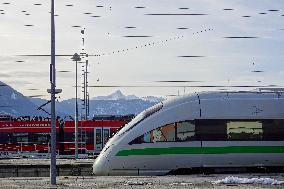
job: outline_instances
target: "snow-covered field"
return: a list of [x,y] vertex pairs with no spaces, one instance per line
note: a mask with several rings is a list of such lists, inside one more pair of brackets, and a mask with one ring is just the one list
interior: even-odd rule
[[[255,188],[284,188],[284,173],[279,173],[277,174],[249,174],[227,175],[193,175],[171,176],[140,177],[58,177],[57,184],[58,182],[57,188],[128,188],[170,188],[168,189],[177,188],[228,188],[232,189],[236,188],[240,189]],[[0,178],[0,188],[50,188],[49,183],[49,178]]]
[[284,185],[284,181],[280,181],[272,178],[266,177],[262,178],[258,177],[254,177],[250,178],[245,177],[227,176],[226,178],[211,182],[214,184],[254,184],[271,185]]

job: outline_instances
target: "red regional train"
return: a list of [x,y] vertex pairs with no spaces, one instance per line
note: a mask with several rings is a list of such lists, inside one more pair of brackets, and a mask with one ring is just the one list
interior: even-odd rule
[[[0,152],[24,154],[33,153],[48,153],[49,151],[51,125],[49,119],[34,120],[14,119],[0,119]],[[112,135],[113,135],[132,119],[133,115],[126,116],[108,116],[96,117],[91,120],[78,121],[78,137],[79,141],[78,144],[79,154],[98,154]],[[57,150],[58,154],[63,156],[74,155],[75,149],[75,132],[74,121],[67,121],[57,120],[56,130],[57,132]]]

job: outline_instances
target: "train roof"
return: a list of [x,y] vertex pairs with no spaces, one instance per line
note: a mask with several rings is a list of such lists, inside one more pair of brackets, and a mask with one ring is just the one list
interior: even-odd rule
[[[254,91],[248,92],[247,91],[241,92],[222,92],[207,92],[195,93],[186,95],[176,98],[164,101],[163,104],[163,111],[167,112],[167,109],[174,112],[179,112],[170,118],[175,120],[175,116],[182,120],[183,119],[193,119],[197,118],[208,119],[214,119],[216,118],[223,119],[284,119],[284,96],[279,92],[261,92]],[[188,112],[192,112],[191,113],[189,118]]]
[[231,98],[229,99],[238,98],[251,98],[256,99],[263,98],[267,99],[272,98],[279,98],[282,96],[278,94],[280,93],[270,92],[266,92],[248,91],[232,91],[228,92],[206,92],[196,93],[202,101],[202,99],[207,99],[224,98]]
[[199,101],[205,100],[216,99],[214,100],[231,99],[273,99],[277,98],[284,99],[284,95],[283,92],[265,91],[266,92],[258,91],[225,91],[227,92],[221,91],[213,91],[209,92],[203,92],[193,93],[177,97],[171,98],[173,99],[165,100],[163,103],[164,106],[172,106],[192,101],[201,100]]

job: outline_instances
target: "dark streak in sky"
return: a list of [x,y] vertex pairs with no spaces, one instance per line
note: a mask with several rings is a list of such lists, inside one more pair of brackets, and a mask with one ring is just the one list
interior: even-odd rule
[[258,14],[262,14],[263,15],[268,13],[262,12]]
[[85,13],[84,14],[88,15],[93,13],[87,12]]
[[7,5],[11,4],[9,2],[4,2],[3,4]]
[[[23,55],[15,55],[18,56],[33,57],[50,57],[50,54],[27,54]],[[74,55],[72,54],[58,54],[54,56],[58,57],[71,57]],[[96,56],[94,55],[87,55],[90,56]]]
[[250,36],[234,36],[230,37],[225,37],[223,38],[234,39],[249,39],[258,38],[260,37]]
[[42,97],[47,95],[30,95],[32,96],[27,96],[31,98],[38,97]]
[[184,27],[180,27],[176,29],[185,30],[189,28]]
[[124,28],[130,29],[133,29],[137,27],[132,26],[128,26]]
[[29,27],[33,26],[35,25],[28,24],[27,25],[23,25]]
[[206,82],[204,81],[200,81],[186,80],[168,80],[164,81],[155,81],[155,82],[170,83],[186,83],[201,82]]
[[18,60],[15,62],[20,63],[25,62],[22,60]]
[[33,5],[37,5],[38,6],[43,4],[37,3]]
[[142,9],[146,8],[147,7],[141,6],[137,6],[133,8]]
[[190,8],[185,7],[182,7],[178,9],[184,10],[188,10]]
[[177,57],[186,58],[199,58],[204,57],[206,56],[194,55],[181,55],[183,56],[179,56]]
[[97,18],[102,16],[94,15],[90,17],[96,17]]
[[244,17],[252,17],[250,16],[241,16]]
[[58,72],[63,73],[68,73],[72,71],[63,70],[62,71],[58,71]]
[[74,5],[72,4],[68,4],[65,6],[71,7]]
[[99,8],[101,8],[105,6],[99,5],[95,6]]
[[152,14],[146,14],[144,15],[159,16],[196,16],[209,15],[207,14],[195,14],[193,13],[189,14],[179,13],[181,14],[177,13],[154,13]]
[[[247,88],[264,87],[273,87],[270,85],[263,86],[257,85],[221,85],[169,85],[148,85],[112,85],[96,85],[94,86],[90,86],[88,87],[95,88],[116,88],[120,87],[123,88],[154,88],[170,88],[168,87],[176,88],[180,88],[184,87],[191,88],[221,88],[219,87],[226,88],[226,87],[233,88]],[[273,86],[275,86],[274,84]],[[74,85],[73,87],[75,87]]]
[[140,35],[130,35],[128,36],[124,36],[122,37],[127,37],[131,38],[140,37],[142,38],[147,37],[151,37],[153,36]]
[[33,91],[40,90],[35,88],[31,88],[27,90]]
[[222,10],[228,11],[233,10],[235,9],[230,8],[226,8]]
[[71,27],[78,28],[82,26],[75,25]]
[[265,71],[257,70],[255,70],[251,72],[257,73],[261,73]]
[[271,9],[267,11],[276,12],[280,10],[275,9]]

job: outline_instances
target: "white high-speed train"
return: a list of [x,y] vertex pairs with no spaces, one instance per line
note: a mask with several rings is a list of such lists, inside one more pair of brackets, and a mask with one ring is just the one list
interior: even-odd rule
[[96,175],[162,175],[174,170],[192,168],[199,168],[204,167],[209,168],[216,167],[220,168],[231,167],[257,167],[261,166],[284,167],[284,99],[281,93],[271,92],[206,92],[198,94],[197,93],[162,102],[144,111],[135,118],[116,134],[106,145],[96,160],[93,167],[93,173]]

